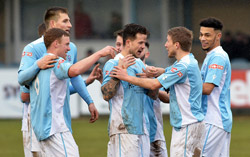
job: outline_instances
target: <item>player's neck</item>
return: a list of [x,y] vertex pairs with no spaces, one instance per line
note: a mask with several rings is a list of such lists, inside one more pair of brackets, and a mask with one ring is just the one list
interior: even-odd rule
[[185,57],[185,56],[190,54],[190,52],[183,51],[179,51],[176,55],[176,58],[178,62],[184,57]]

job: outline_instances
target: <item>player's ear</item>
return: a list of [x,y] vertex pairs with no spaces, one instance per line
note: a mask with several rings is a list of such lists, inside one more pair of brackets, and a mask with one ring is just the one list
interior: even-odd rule
[[50,20],[49,24],[50,26],[50,28],[55,28],[55,22],[56,24],[55,20]]

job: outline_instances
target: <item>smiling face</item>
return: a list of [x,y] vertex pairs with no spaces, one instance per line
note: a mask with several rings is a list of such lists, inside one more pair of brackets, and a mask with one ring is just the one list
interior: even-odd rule
[[67,36],[62,36],[62,38],[58,40],[56,40],[57,42],[57,48],[58,52],[57,50],[57,55],[65,59],[66,61],[67,52],[70,51],[70,47],[69,46],[70,42],[70,38]]
[[58,19],[56,20],[52,27],[53,28],[59,28],[69,33],[70,33],[70,30],[72,26],[70,20],[69,16],[67,15],[69,14],[63,13],[59,13]]
[[213,30],[215,29],[211,27],[200,27],[200,32],[199,39],[201,43],[202,49],[207,52],[211,51],[211,50],[220,45],[221,31],[217,30]]
[[165,47],[168,52],[168,57],[171,58],[175,57],[176,53],[176,45],[175,44],[177,43],[173,43],[173,41],[171,37],[171,36],[168,35],[167,38],[167,40],[165,44]]
[[134,40],[127,39],[129,40],[129,48],[130,46],[129,53],[132,54],[135,58],[139,58],[145,47],[145,44],[147,40],[147,35],[138,33],[137,32],[136,37]]

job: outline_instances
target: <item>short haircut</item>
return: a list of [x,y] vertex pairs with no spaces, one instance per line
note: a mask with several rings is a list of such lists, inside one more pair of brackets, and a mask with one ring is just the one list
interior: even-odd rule
[[45,23],[41,23],[38,27],[38,34],[40,38],[44,33],[45,33],[46,29]]
[[145,46],[149,49],[150,44],[149,44],[148,40],[145,44]]
[[55,40],[57,40],[61,41],[62,36],[65,36],[69,37],[69,34],[65,31],[61,29],[57,28],[53,28],[49,29],[49,30],[45,32],[44,37],[44,42],[47,49],[48,49]]
[[190,30],[184,27],[173,27],[175,28],[171,28],[168,32],[168,34],[171,38],[173,42],[174,43],[179,42],[180,44],[181,49],[186,52],[191,51],[193,36],[193,32]]
[[123,29],[121,29],[116,31],[115,30],[114,35],[115,37],[119,36],[123,37]]
[[215,29],[213,30],[218,30],[222,31],[223,27],[223,23],[218,19],[213,17],[207,17],[209,18],[202,19],[200,23],[200,26],[203,27],[210,27]]
[[138,33],[143,34],[149,36],[150,34],[148,30],[143,26],[136,24],[133,23],[125,25],[125,28],[123,30],[123,45],[127,44],[126,43],[127,38],[128,39],[135,40],[137,32]]
[[68,10],[66,8],[60,7],[53,7],[48,9],[47,9],[44,16],[44,22],[46,26],[47,30],[48,29],[50,20],[54,20],[57,21],[59,17],[59,14],[62,13],[68,14]]

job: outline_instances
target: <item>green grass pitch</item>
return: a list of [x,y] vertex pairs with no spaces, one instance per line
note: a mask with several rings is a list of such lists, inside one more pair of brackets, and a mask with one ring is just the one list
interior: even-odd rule
[[[72,120],[73,135],[79,148],[80,156],[91,157],[105,157],[107,150],[108,136],[107,132],[108,116],[101,116],[98,121],[92,124],[88,123],[88,117],[81,118]],[[1,125],[0,134],[0,156],[9,157],[20,157],[24,156],[23,153],[22,139],[21,126],[21,120],[0,120],[0,127]],[[249,156],[250,152],[249,142],[250,140],[250,116],[234,116],[233,123],[230,152],[230,157],[244,157]],[[168,151],[169,152],[170,141],[171,137],[171,128],[168,116],[164,116],[164,130]]]

